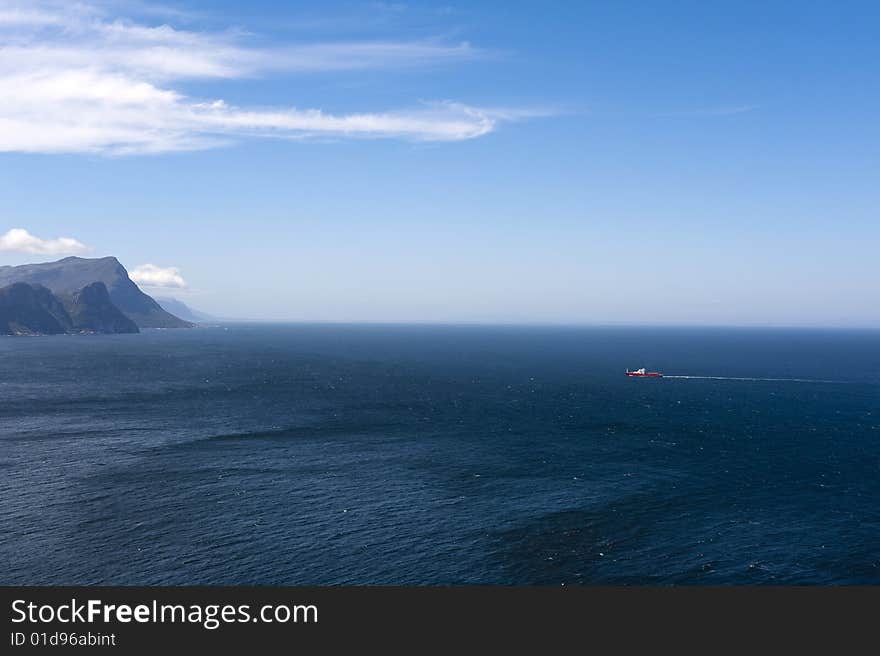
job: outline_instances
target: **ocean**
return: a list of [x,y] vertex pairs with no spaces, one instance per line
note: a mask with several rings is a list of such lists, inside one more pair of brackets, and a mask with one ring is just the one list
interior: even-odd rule
[[[512,327],[400,325],[234,324],[187,330],[148,331],[138,335],[0,338],[0,584],[317,584],[539,584],[880,584],[880,332],[769,329]],[[624,369],[642,367],[688,378],[629,379]]]

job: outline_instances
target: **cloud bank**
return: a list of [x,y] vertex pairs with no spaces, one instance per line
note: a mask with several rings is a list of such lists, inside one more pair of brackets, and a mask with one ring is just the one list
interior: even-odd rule
[[75,255],[87,253],[91,248],[73,238],[64,237],[48,240],[42,239],[31,234],[27,230],[20,228],[13,228],[0,237],[0,251],[11,251],[31,254],[52,255]]
[[414,107],[381,112],[331,113],[312,108],[236,106],[219,99],[191,98],[174,85],[187,80],[229,80],[282,73],[311,73],[458,62],[481,56],[481,52],[466,43],[421,42],[336,42],[262,48],[249,46],[247,36],[233,32],[193,32],[164,25],[148,25],[108,14],[104,5],[46,0],[0,0],[0,152],[140,154],[208,148],[255,136],[293,139],[314,138],[395,138],[419,141],[453,141],[477,138],[490,132],[513,114],[446,101],[420,104]]
[[150,287],[175,288],[182,289],[187,287],[187,283],[181,275],[179,269],[175,267],[160,267],[151,263],[147,263],[139,266],[129,272],[129,277],[138,284]]

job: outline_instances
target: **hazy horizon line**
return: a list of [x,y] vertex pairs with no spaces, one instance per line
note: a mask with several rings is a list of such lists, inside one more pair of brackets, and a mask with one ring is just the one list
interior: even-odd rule
[[248,318],[217,318],[194,323],[202,327],[209,327],[213,324],[255,324],[278,325],[333,325],[370,326],[481,327],[542,328],[631,328],[686,329],[726,329],[813,330],[858,331],[867,332],[880,331],[880,325],[778,324],[723,324],[669,323],[607,322],[552,322],[449,320],[444,321],[436,320],[334,319],[270,319]]

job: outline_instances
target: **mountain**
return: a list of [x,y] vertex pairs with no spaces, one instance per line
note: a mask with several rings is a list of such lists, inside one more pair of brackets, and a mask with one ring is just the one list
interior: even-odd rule
[[0,289],[0,334],[25,335],[75,333],[139,333],[137,325],[123,314],[112,302],[106,287],[103,282],[95,282],[74,293],[60,298],[41,285],[18,282]]
[[217,321],[217,318],[192,308],[180,300],[168,297],[156,297],[155,299],[163,309],[187,321],[196,322],[206,322]]
[[0,287],[19,282],[43,286],[59,296],[73,295],[94,282],[103,282],[113,304],[127,317],[143,328],[175,328],[192,327],[192,324],[166,311],[152,298],[146,294],[130,279],[126,270],[114,256],[94,259],[74,257],[68,257],[56,262],[13,266],[0,266]]
[[45,287],[23,283],[16,283],[0,289],[0,334],[59,334],[67,332],[71,325],[70,317],[60,301]]
[[121,333],[139,333],[138,325],[128,317],[113,303],[104,282],[95,282],[86,286],[79,291],[63,299],[66,309],[71,320],[73,330],[78,332]]

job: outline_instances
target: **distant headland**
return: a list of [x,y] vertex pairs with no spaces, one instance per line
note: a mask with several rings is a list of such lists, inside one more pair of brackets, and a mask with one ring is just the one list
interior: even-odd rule
[[14,266],[0,266],[0,334],[13,335],[31,335],[77,333],[137,333],[143,328],[192,328],[195,324],[168,312],[155,300],[140,289],[130,278],[127,271],[115,257],[93,259],[74,257],[68,257],[55,262]]

